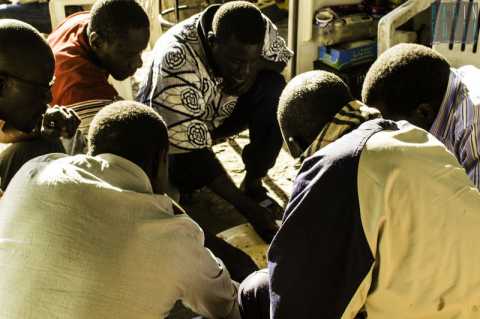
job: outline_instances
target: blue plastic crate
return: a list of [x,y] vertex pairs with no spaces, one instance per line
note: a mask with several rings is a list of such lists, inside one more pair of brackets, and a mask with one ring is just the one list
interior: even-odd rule
[[338,70],[341,70],[356,65],[375,60],[377,55],[377,42],[374,40],[363,40],[327,47],[323,46],[318,48],[318,60]]

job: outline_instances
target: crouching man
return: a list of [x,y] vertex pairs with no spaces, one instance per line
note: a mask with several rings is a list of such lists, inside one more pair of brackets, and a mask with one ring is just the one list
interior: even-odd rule
[[204,236],[202,230],[166,195],[168,140],[167,128],[158,114],[149,108],[138,103],[125,101],[112,104],[104,108],[95,116],[89,131],[89,155],[68,156],[64,154],[51,154],[36,158],[25,164],[12,181],[0,203],[0,288],[0,317],[17,318],[47,318],[60,317],[65,319],[96,318],[100,319],[165,318],[177,300],[181,300],[194,311],[209,318],[239,318],[235,285],[223,263],[203,246]]

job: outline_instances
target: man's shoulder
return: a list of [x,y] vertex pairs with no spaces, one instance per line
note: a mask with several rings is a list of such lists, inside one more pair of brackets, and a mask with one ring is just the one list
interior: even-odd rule
[[36,157],[28,161],[25,165],[25,166],[42,168],[43,167],[50,165],[54,162],[64,162],[64,161],[69,159],[71,156],[61,153],[49,153],[51,154],[47,154]]
[[[356,129],[324,147],[305,160],[295,181],[291,198],[293,203],[297,201],[314,206],[318,204],[316,200],[321,197],[324,198],[324,203],[342,201],[343,196],[349,196],[353,199],[355,198],[356,182],[360,156],[367,140],[378,132],[386,129],[395,127],[394,122],[379,119],[366,122]],[[305,196],[313,199],[311,201],[305,200]]]
[[407,160],[414,160],[412,154],[420,155],[423,157],[430,157],[428,156],[449,158],[451,160],[456,159],[437,138],[425,130],[413,125],[406,121],[399,121],[397,124],[398,130],[385,130],[375,133],[368,139],[362,152],[362,156],[369,154],[379,157],[391,157],[391,161],[401,162]]
[[186,215],[171,215],[166,213],[156,218],[150,219],[137,224],[137,232],[147,237],[151,240],[166,241],[170,242],[170,241],[175,240],[172,245],[189,243],[196,244],[201,244],[203,247],[204,237],[203,232],[199,225],[188,216]]
[[154,60],[173,71],[177,71],[183,68],[189,68],[196,65],[205,59],[203,44],[197,29],[198,20],[198,16],[194,16],[185,21],[180,24],[175,26],[171,29],[158,40],[154,49]]
[[461,76],[462,82],[468,90],[468,94],[474,105],[480,107],[480,87],[478,84],[480,81],[480,69],[472,65],[461,66],[457,71],[460,76]]
[[457,171],[461,174],[465,175],[464,169],[458,162],[455,156],[436,138],[432,134],[405,121],[401,121],[396,123],[398,124],[398,130],[387,130],[376,133],[370,137],[362,151],[360,159],[359,168],[362,172],[378,183],[382,184],[393,177],[397,180],[403,180],[408,183],[417,180],[423,176],[430,181],[439,172],[444,171],[445,173],[450,172]]
[[9,185],[9,190],[27,192],[32,190],[35,192],[40,192],[40,189],[44,187],[48,188],[57,181],[62,180],[66,180],[66,176],[72,173],[71,170],[66,170],[66,164],[71,156],[61,153],[52,153],[33,158],[24,164],[21,168],[15,175]]
[[47,40],[55,56],[67,54],[69,57],[82,56],[87,56],[89,50],[85,31],[90,20],[90,14],[86,12],[81,12],[70,16],[63,21],[48,37]]
[[326,167],[333,166],[339,162],[343,162],[347,160],[354,160],[358,159],[366,143],[371,137],[379,132],[390,129],[396,129],[396,125],[394,122],[382,119],[374,119],[364,123],[349,133],[344,135],[333,142],[322,148],[312,156],[306,159],[302,166],[301,171],[307,170],[311,167],[316,166]]

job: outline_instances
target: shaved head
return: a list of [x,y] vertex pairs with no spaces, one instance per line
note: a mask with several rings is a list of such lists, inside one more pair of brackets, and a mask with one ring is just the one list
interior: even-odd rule
[[27,23],[11,19],[0,19],[0,119],[20,130],[27,132],[31,131],[40,119],[51,99],[49,84],[53,77],[55,60],[52,52],[46,41],[36,29]]
[[349,88],[341,78],[334,74],[329,72],[316,70],[303,73],[298,75],[290,80],[280,96],[277,114],[278,121],[281,129],[282,135],[290,150],[292,150],[289,139],[294,137],[304,150],[309,146],[321,131],[326,124],[349,102],[353,99]]
[[392,47],[379,56],[370,68],[365,77],[362,92],[363,101],[368,105],[379,109],[385,118],[397,120],[405,119],[413,124],[428,130],[436,117],[444,97],[450,75],[450,64],[442,55],[430,48],[422,45],[409,43],[403,43]]
[[0,71],[9,72],[19,76],[22,71],[37,73],[35,69],[41,69],[41,71],[48,72],[51,66],[53,70],[54,60],[53,54],[45,39],[42,36],[35,28],[28,24],[17,20],[9,19],[0,19],[0,41],[1,45],[0,54]]

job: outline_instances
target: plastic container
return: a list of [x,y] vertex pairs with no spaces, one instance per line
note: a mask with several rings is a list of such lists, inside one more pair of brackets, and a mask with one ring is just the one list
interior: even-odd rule
[[346,84],[350,87],[352,95],[357,99],[361,99],[361,92],[365,76],[372,63],[373,62],[367,62],[350,67],[338,70],[318,60],[314,62],[314,69],[327,71],[333,73],[337,75],[344,80]]
[[328,46],[346,42],[350,42],[375,37],[377,33],[377,28],[378,20],[365,13],[358,13],[341,16],[336,15],[334,11],[329,8],[325,8],[318,11],[315,16],[314,31],[314,36],[316,41],[323,46]]
[[360,64],[375,60],[377,55],[377,42],[374,40],[364,40],[341,44],[329,47],[319,47],[318,52],[318,60],[338,70],[340,70]]

